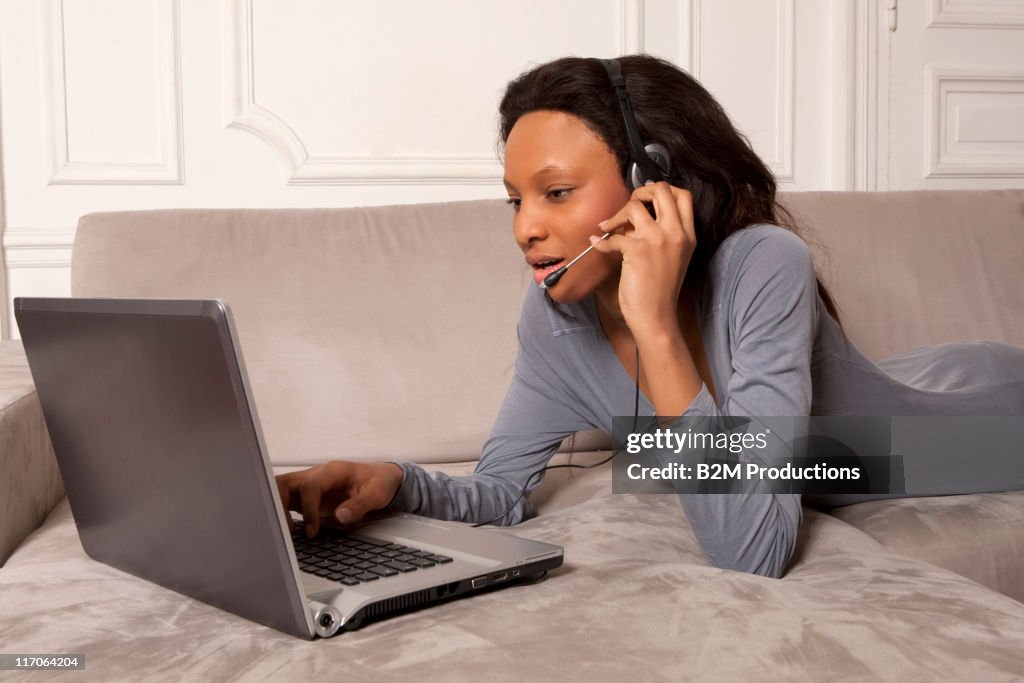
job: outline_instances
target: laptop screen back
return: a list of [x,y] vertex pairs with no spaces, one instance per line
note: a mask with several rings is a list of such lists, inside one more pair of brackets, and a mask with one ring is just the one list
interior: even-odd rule
[[250,411],[224,308],[220,301],[201,301],[19,298],[15,300],[16,317],[84,550],[94,559],[255,621],[306,638],[311,637],[307,613],[291,568],[278,510]]

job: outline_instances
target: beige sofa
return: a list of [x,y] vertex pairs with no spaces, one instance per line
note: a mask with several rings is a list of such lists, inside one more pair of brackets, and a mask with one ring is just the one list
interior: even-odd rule
[[[19,342],[0,343],[0,561],[0,650],[9,653],[85,653],[87,680],[308,680],[324,675],[346,680],[614,679],[813,680],[1013,680],[1024,675],[1024,492],[870,502],[824,512],[806,508],[796,557],[783,579],[771,579],[708,567],[674,496],[611,495],[610,469],[552,471],[534,497],[539,513],[515,532],[565,546],[565,566],[537,585],[518,586],[394,618],[327,641],[304,642],[121,573],[85,557],[78,541]],[[220,297],[232,306],[271,459],[284,468],[337,457],[414,459],[453,473],[470,472],[511,375],[518,309],[530,277],[511,238],[509,208],[498,200],[446,204],[323,210],[191,210],[96,214],[81,218],[73,252],[72,289],[75,296]],[[785,201],[812,230],[807,233],[854,342],[875,359],[919,345],[966,339],[994,339],[1024,346],[1024,191],[792,194]],[[577,441],[574,462],[593,461],[602,438],[591,434]]]

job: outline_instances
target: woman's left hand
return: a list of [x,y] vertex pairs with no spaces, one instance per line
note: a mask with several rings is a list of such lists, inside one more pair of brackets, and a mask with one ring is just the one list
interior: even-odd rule
[[[606,234],[626,227],[626,232],[606,238],[591,237],[595,250],[605,253],[618,252],[622,254],[622,265],[618,293],[621,312],[634,337],[678,327],[677,302],[684,277],[697,244],[693,218],[692,197],[690,191],[672,186],[665,182],[649,183],[634,190],[629,202],[612,217],[599,225]],[[653,203],[656,219],[651,216],[644,202]]]

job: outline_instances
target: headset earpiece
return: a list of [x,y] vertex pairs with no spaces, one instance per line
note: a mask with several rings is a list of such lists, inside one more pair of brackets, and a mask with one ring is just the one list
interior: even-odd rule
[[613,60],[599,60],[609,76],[616,96],[626,133],[630,155],[630,161],[625,172],[625,181],[630,192],[650,180],[671,182],[672,174],[672,164],[668,150],[664,145],[657,143],[643,145],[627,94],[619,62]]
[[669,181],[672,175],[671,161],[666,147],[658,143],[651,143],[644,147],[645,154],[657,167],[660,172],[656,177],[651,178],[645,173],[639,164],[632,162],[628,165],[627,178],[627,184],[631,191],[637,187],[645,184],[648,180],[659,181],[663,180]]

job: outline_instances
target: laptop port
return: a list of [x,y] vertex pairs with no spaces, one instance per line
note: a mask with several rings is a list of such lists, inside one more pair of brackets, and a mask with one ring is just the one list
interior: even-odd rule
[[479,577],[471,579],[471,588],[476,589],[481,588],[487,585],[487,577]]
[[520,575],[520,570],[516,569],[513,569],[512,572],[512,577],[519,577]]
[[456,595],[458,591],[459,582],[454,582],[437,587],[437,597],[441,598],[444,597]]
[[495,582],[503,581],[508,578],[508,572],[502,572],[496,574],[492,577]]

